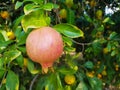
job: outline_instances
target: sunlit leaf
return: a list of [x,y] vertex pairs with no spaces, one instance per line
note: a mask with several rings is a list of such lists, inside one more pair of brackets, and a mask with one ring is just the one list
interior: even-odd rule
[[84,34],[81,29],[80,29],[73,25],[69,24],[61,23],[63,24],[58,24],[53,27],[59,32],[63,34],[68,37],[72,38],[83,37]]
[[17,50],[11,50],[4,53],[4,58],[5,58],[7,62],[11,61],[15,59],[22,54],[21,53],[21,52]]
[[15,5],[15,9],[17,9],[23,5],[23,2],[17,1]]
[[87,86],[82,80],[78,85],[76,89],[77,90],[88,90]]
[[38,10],[33,12],[32,12],[24,16],[21,22],[23,28],[25,32],[30,28],[39,28],[44,26],[48,26],[50,23],[50,18],[46,16],[45,15],[43,10]]

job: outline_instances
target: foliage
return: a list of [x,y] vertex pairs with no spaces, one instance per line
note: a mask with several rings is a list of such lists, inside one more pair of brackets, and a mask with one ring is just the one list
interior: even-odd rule
[[[120,65],[120,38],[119,29],[120,19],[119,17],[120,13],[120,9],[119,0],[113,1],[115,0],[104,0],[101,1],[97,0],[69,0],[53,0],[9,0],[7,1],[1,0],[0,17],[0,90],[60,90],[102,90],[103,88],[107,88],[111,89],[111,85],[116,87],[113,89],[118,89],[120,86],[120,75],[119,71]],[[36,63],[31,61],[31,60],[27,55],[25,46],[26,42],[26,38],[31,31],[36,28],[44,27],[45,26],[51,26],[61,34],[64,42],[64,52],[62,56],[54,64],[53,68],[51,68],[47,74],[43,74],[40,65]],[[112,8],[119,8],[119,10],[114,10],[114,14],[106,14],[105,11],[106,6],[110,6]],[[70,84],[63,79],[68,76],[71,75],[74,77],[74,83]],[[61,12],[62,9],[65,12]],[[64,14],[66,16],[60,16]],[[67,79],[67,81],[72,81]]]

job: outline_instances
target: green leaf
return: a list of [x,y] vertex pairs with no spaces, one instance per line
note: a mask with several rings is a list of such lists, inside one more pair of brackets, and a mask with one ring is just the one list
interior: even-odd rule
[[115,23],[108,17],[106,17],[103,21],[103,23],[108,23],[114,25]]
[[24,11],[25,15],[29,14],[29,13],[34,11],[40,8],[36,8],[39,7],[39,6],[32,3],[33,4],[28,4],[24,6]]
[[94,66],[92,62],[90,61],[88,61],[83,65],[87,68],[92,69]]
[[17,50],[11,50],[9,51],[8,51],[4,53],[4,57],[7,62],[12,61],[17,58],[17,57],[21,55],[21,52]]
[[16,60],[18,65],[21,67],[23,67],[24,62],[23,58],[24,59],[22,55],[18,56]]
[[65,46],[64,49],[65,51],[70,52],[74,52],[75,50],[75,48],[69,46]]
[[2,78],[5,72],[6,71],[2,68],[0,68],[0,80]]
[[67,74],[75,74],[77,72],[74,70],[69,68],[61,67],[58,69],[58,73],[59,72],[66,75]]
[[64,36],[62,37],[64,42],[69,46],[73,45],[72,44],[72,40],[69,38]]
[[75,12],[72,10],[71,9],[67,9],[67,23],[71,24],[75,24]]
[[11,28],[15,31],[17,31],[18,28],[20,28],[19,23],[20,25],[22,18],[25,16],[21,15],[23,16],[19,16],[13,23],[13,27]]
[[92,23],[93,22],[89,15],[88,14],[84,14],[85,19],[89,22]]
[[46,17],[43,10],[37,10],[35,11],[30,13],[24,16],[21,22],[23,28],[25,32],[30,28],[39,28],[44,26],[48,26],[50,23],[50,19],[47,15]]
[[15,5],[15,10],[22,6],[23,4],[23,2],[17,1]]
[[72,86],[66,85],[64,90],[72,90],[71,87]]
[[78,85],[76,89],[77,90],[88,90],[88,89],[86,85],[82,80]]
[[30,60],[28,60],[27,67],[28,69],[31,74],[35,74],[39,73],[39,70],[36,70],[34,66],[34,63]]
[[43,9],[48,11],[52,11],[50,10],[54,9],[54,4],[52,3],[47,3],[43,5]]
[[119,36],[116,32],[112,32],[108,38],[111,40],[119,40],[120,38],[120,34]]
[[101,52],[102,48],[101,42],[98,40],[94,40],[93,44],[92,42],[92,47],[95,55],[99,54]]
[[65,23],[61,23],[63,24],[58,24],[53,27],[59,32],[68,37],[73,38],[83,37],[84,34],[81,29],[80,29],[73,25]]
[[19,90],[19,79],[17,75],[12,71],[8,71],[8,73],[6,79],[6,90]]
[[8,39],[8,37],[6,31],[2,30],[0,30],[0,41],[7,41]]
[[102,90],[102,81],[99,79],[95,77],[91,78],[88,78],[88,80],[90,84],[92,89],[90,90]]

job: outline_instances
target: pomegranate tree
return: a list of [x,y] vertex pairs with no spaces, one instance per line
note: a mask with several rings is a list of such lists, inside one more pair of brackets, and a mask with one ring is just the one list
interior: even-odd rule
[[27,38],[26,41],[26,48],[28,56],[35,62],[39,63],[42,67],[43,72],[46,73],[47,73],[49,67],[53,67],[52,66],[55,60],[57,60],[61,55],[63,51],[63,43],[62,38],[59,32],[58,32],[52,28],[50,27],[41,27],[43,28],[36,29],[31,32],[30,33]]

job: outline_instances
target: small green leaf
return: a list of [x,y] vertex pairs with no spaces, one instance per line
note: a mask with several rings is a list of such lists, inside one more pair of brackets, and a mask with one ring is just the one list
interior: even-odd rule
[[24,6],[24,11],[25,15],[29,14],[29,13],[34,11],[40,8],[36,8],[40,6],[33,4],[28,4]]
[[17,1],[15,5],[15,9],[17,9],[23,5],[23,2]]
[[72,90],[71,86],[67,85],[66,85],[64,90]]
[[75,50],[75,48],[73,47],[66,46],[65,45],[64,50],[70,52],[74,52]]
[[43,4],[43,9],[49,11],[50,11],[54,8],[54,4],[52,3],[48,3],[44,5]]
[[82,80],[78,85],[76,89],[77,90],[88,90],[87,86]]
[[21,53],[21,52],[17,50],[11,50],[9,51],[8,51],[4,53],[4,57],[7,62],[11,61],[15,59],[22,54]]
[[106,17],[103,21],[103,23],[108,23],[114,25],[115,23],[108,17]]
[[61,67],[58,69],[58,73],[59,72],[66,75],[67,74],[75,74],[77,72],[74,70],[69,68]]
[[83,65],[87,68],[92,69],[94,66],[92,62],[90,61],[88,61]]
[[8,73],[6,79],[6,90],[19,90],[19,79],[17,75],[12,71],[8,71]]
[[58,24],[53,27],[59,32],[68,37],[72,38],[83,37],[84,34],[81,29],[80,29],[73,25],[69,24],[65,23],[67,24],[63,23],[62,24]]
[[89,15],[88,14],[84,14],[85,19],[89,22],[92,23],[93,22]]
[[64,42],[69,46],[73,45],[72,44],[72,40],[70,38],[66,37],[62,36],[64,37],[62,37]]
[[22,55],[18,56],[16,60],[18,65],[21,67],[23,67],[24,60],[22,59],[24,59]]

